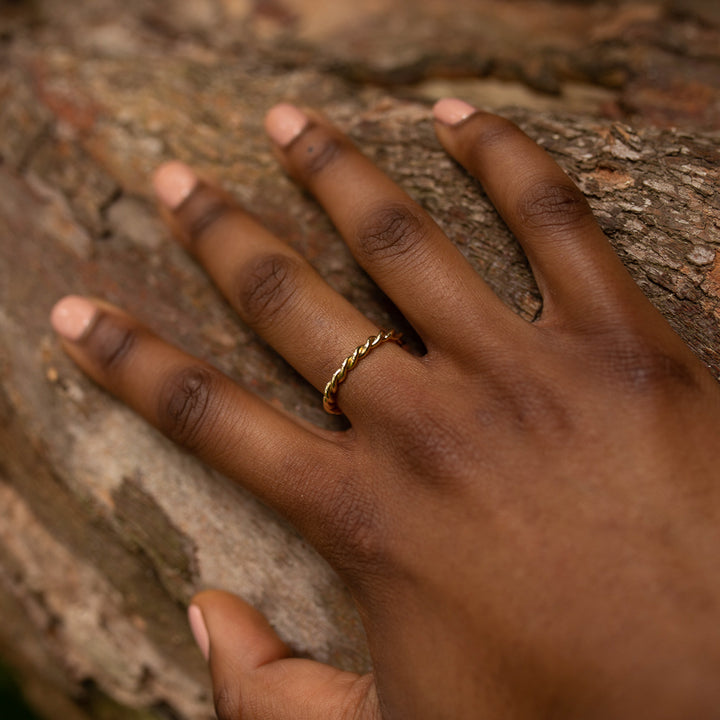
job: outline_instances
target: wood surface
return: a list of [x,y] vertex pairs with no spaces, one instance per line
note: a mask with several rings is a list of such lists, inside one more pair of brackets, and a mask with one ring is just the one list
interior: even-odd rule
[[297,652],[359,670],[369,665],[361,627],[344,589],[324,563],[287,524],[243,491],[173,446],[82,376],[64,356],[47,323],[48,310],[65,293],[88,293],[121,305],[162,334],[283,408],[329,428],[340,422],[323,413],[319,395],[234,317],[202,272],[176,247],[160,223],[148,185],[149,172],[164,159],[181,158],[227,187],[245,206],[307,256],[328,281],[380,325],[402,327],[404,321],[354,263],[319,207],[280,172],[262,132],[263,112],[281,99],[320,108],[436,218],[460,249],[509,306],[530,320],[540,311],[540,300],[523,255],[475,182],[443,154],[434,136],[428,110],[436,97],[453,93],[512,118],[549,151],[586,192],[601,224],[637,283],[716,376],[720,378],[720,111],[720,20],[715,2],[554,2],[534,0],[371,0],[367,3],[306,0],[95,1],[91,3],[0,1],[0,614],[0,656],[14,667],[29,698],[46,718],[197,719],[213,717],[207,672],[187,629],[183,610],[194,591],[212,585],[235,591],[256,604]]

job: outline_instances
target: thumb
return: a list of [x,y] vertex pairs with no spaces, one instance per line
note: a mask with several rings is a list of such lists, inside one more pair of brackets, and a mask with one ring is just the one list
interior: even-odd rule
[[205,591],[194,598],[188,610],[189,621],[196,640],[210,666],[216,712],[219,720],[341,720],[351,717],[360,720],[377,720],[381,717],[372,676],[344,672],[324,664],[308,660],[291,658],[289,649],[279,638],[263,615],[236,596],[220,591]]

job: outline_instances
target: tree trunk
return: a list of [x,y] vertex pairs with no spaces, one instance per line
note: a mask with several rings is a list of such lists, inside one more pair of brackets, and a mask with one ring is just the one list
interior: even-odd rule
[[321,210],[281,173],[262,134],[263,112],[280,99],[321,108],[427,209],[507,304],[528,320],[538,315],[541,302],[523,255],[477,185],[440,150],[429,119],[429,102],[448,91],[506,113],[549,150],[587,194],[597,216],[635,280],[716,377],[720,377],[720,201],[717,191],[720,162],[720,32],[714,3],[485,1],[323,2],[319,0],[203,0],[195,3],[103,0],[91,3],[7,2],[0,4],[0,606],[0,656],[13,665],[30,700],[46,718],[211,718],[207,672],[186,628],[184,609],[193,592],[210,585],[234,591],[258,606],[297,652],[357,670],[369,666],[361,627],[342,584],[290,526],[237,487],[177,449],[82,376],[62,353],[46,321],[53,302],[66,293],[98,295],[120,305],[184,348],[212,363],[271,402],[327,428],[337,421],[323,414],[319,396],[233,316],[201,271],[174,245],[157,219],[148,185],[149,172],[163,159],[181,158],[225,185],[244,205],[306,256],[329,282],[380,325],[402,327],[404,321],[352,261]]

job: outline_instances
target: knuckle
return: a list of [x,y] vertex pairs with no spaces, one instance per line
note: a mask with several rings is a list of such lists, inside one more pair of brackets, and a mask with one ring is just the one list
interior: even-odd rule
[[238,294],[240,307],[247,322],[257,328],[269,326],[295,294],[298,288],[297,276],[300,271],[300,262],[286,255],[274,254],[261,257],[245,268],[239,283],[240,287]]
[[567,437],[573,430],[576,420],[567,401],[553,384],[548,381],[519,374],[511,368],[507,368],[502,374],[502,378],[496,378],[489,401],[483,408],[479,416],[480,424],[484,426],[496,424],[499,420],[523,434],[540,434],[546,438],[550,436]]
[[201,182],[176,213],[191,245],[197,244],[219,220],[227,216],[233,209],[227,198],[217,190]]
[[101,371],[108,374],[118,372],[127,360],[138,341],[140,332],[139,328],[129,325],[124,319],[108,313],[102,313],[98,318],[86,342],[87,351],[98,365]]
[[637,395],[660,394],[679,388],[687,390],[697,386],[697,380],[689,365],[658,347],[652,342],[640,337],[620,337],[606,343],[598,358],[603,374]]
[[423,479],[429,483],[445,485],[462,482],[462,478],[469,472],[466,457],[467,442],[463,432],[458,432],[454,423],[435,407],[430,408],[418,406],[413,412],[404,414],[396,426],[397,439],[402,449],[406,465],[414,477]]
[[357,477],[349,477],[343,482],[338,482],[332,491],[326,492],[319,505],[324,508],[323,519],[323,537],[328,539],[320,544],[322,553],[339,574],[344,575],[362,576],[371,573],[376,576],[387,563],[387,527],[382,517],[381,506],[366,483]]
[[[430,484],[448,486],[455,483],[462,485],[469,474],[471,464],[469,454],[474,446],[467,434],[471,424],[459,418],[457,414],[458,408],[451,409],[446,401],[443,388],[439,385],[419,388],[409,380],[400,378],[395,380],[383,393],[389,410],[387,418],[393,429],[389,451],[399,454],[409,476]],[[383,442],[383,438],[376,438],[376,442]]]
[[210,429],[217,413],[220,378],[219,372],[206,367],[192,366],[175,371],[167,378],[160,391],[158,403],[158,426],[171,440],[192,450],[198,450],[210,434]]
[[523,134],[518,126],[507,118],[487,113],[480,112],[473,115],[464,126],[470,131],[465,134],[465,142],[470,146],[465,149],[472,153],[483,152],[494,146],[503,145]]
[[339,137],[316,125],[307,130],[301,137],[300,141],[293,150],[293,157],[295,166],[302,176],[307,180],[320,173],[334,163],[345,151],[347,144]]
[[223,683],[213,688],[213,697],[215,710],[218,720],[238,720],[241,716],[241,710],[240,693]]
[[349,689],[339,710],[338,720],[381,720],[381,715],[373,674],[366,674],[359,677]]
[[358,225],[355,236],[355,243],[360,253],[368,257],[390,257],[403,255],[416,246],[426,237],[428,230],[428,225],[419,208],[414,208],[407,204],[397,203],[383,206],[369,213]]
[[543,230],[560,231],[572,228],[585,222],[593,216],[586,198],[570,180],[561,181],[541,179],[534,182],[521,194],[517,208],[519,220],[527,227]]

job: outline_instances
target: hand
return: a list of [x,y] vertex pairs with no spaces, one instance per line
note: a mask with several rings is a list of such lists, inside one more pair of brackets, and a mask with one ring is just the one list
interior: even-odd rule
[[[193,630],[209,660],[219,720],[347,718],[377,719],[715,717],[720,706],[720,387],[634,285],[594,220],[585,199],[553,161],[512,123],[447,99],[435,107],[437,135],[448,152],[477,177],[527,254],[544,300],[541,319],[529,324],[504,306],[428,216],[323,119],[283,104],[271,110],[265,123],[285,169],[321,201],[358,261],[402,311],[428,348],[421,358],[388,341],[362,359],[340,387],[336,398],[351,427],[334,433],[303,424],[264,403],[212,368],[184,354],[114,307],[81,298],[65,298],[52,313],[68,353],[89,375],[165,432],[286,515],[334,566],[353,593],[366,628],[375,671],[364,678],[307,660],[293,659],[262,616],[237,598],[219,591],[200,593],[189,610]],[[303,258],[182,164],[160,167],[154,182],[179,240],[204,266],[239,314],[320,391],[347,355],[379,329],[325,283]]]

